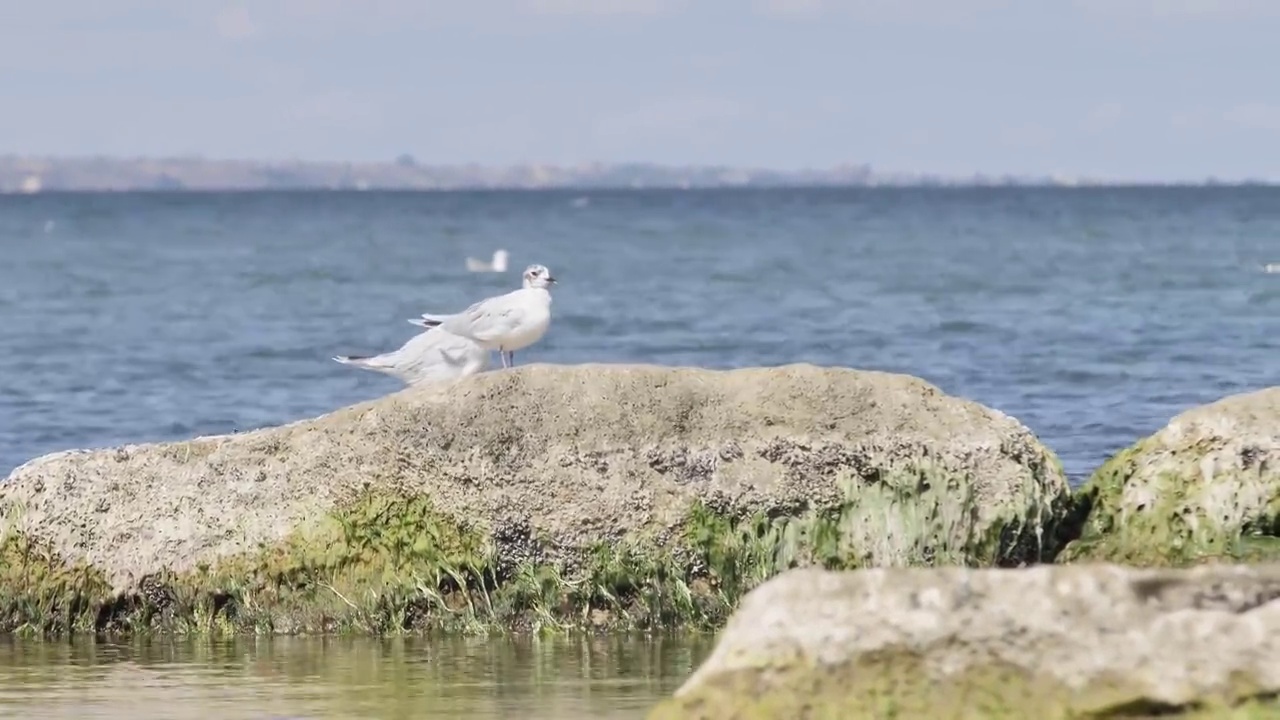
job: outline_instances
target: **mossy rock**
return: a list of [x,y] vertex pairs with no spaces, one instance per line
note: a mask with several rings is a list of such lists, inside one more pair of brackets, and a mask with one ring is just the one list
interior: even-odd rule
[[796,566],[1017,565],[1051,559],[1056,551],[1069,491],[1058,459],[1014,419],[905,376],[806,366],[728,371],[622,366],[530,366],[419,388],[283,427],[189,441],[56,454],[25,464],[0,485],[0,541],[13,561],[0,571],[0,630],[55,634],[82,629],[284,633],[519,630],[538,628],[709,628],[721,625],[743,594],[781,570]]
[[1275,662],[1280,644],[1280,566],[1209,566],[1179,570],[1148,570],[1097,564],[1009,569],[867,569],[849,572],[795,570],[775,578],[748,594],[705,661],[677,692],[650,712],[650,720],[749,718],[917,719],[1126,718],[1280,718],[1280,667]]
[[1132,699],[1122,687],[1096,688],[1084,694],[1051,678],[1035,677],[1010,666],[984,667],[941,680],[930,674],[925,659],[909,654],[886,653],[854,663],[825,666],[789,666],[784,662],[770,669],[767,684],[762,684],[760,672],[742,672],[714,679],[681,697],[664,700],[648,714],[647,720],[786,720],[794,717],[821,720],[1029,720],[1165,720],[1280,720],[1280,700],[1271,695],[1233,699],[1215,698],[1179,704]]
[[425,498],[373,494],[301,528],[281,542],[178,573],[164,569],[133,581],[124,592],[114,591],[101,572],[81,561],[70,563],[23,533],[9,533],[0,545],[0,631],[53,636],[79,632],[134,633],[140,632],[285,634],[351,632],[382,634],[410,631],[482,632],[549,629],[712,629],[720,627],[745,593],[786,568],[812,565],[845,569],[874,564],[994,564],[1026,539],[1017,533],[966,534],[967,525],[947,516],[945,489],[879,495],[851,490],[846,501],[831,508],[772,518],[760,512],[736,519],[698,503],[664,541],[644,534],[590,545],[570,561],[552,561],[544,541],[529,539],[523,553],[501,552],[489,528],[443,516]]
[[1059,558],[1060,562],[1099,560],[1141,565],[1184,565],[1213,561],[1250,562],[1280,560],[1280,388],[1229,397],[1177,416],[1164,429],[1113,456],[1074,494],[1081,526],[1076,540],[1069,544]]

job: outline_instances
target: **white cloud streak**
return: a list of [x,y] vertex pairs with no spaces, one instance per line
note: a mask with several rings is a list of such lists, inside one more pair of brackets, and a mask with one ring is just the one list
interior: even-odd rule
[[525,0],[523,4],[525,9],[536,14],[549,15],[585,16],[658,15],[667,13],[677,9],[676,4],[670,0]]
[[259,29],[246,8],[242,6],[229,6],[222,9],[215,18],[215,28],[218,35],[225,39],[235,41],[246,39],[256,34]]

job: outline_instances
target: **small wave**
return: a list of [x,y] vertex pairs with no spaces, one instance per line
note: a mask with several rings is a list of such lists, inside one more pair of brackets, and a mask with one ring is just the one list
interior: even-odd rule
[[1003,335],[1010,331],[1000,325],[965,319],[951,319],[938,322],[932,329],[933,332],[951,335],[996,334]]
[[249,287],[253,289],[268,287],[286,286],[296,284],[304,284],[316,281],[344,284],[356,283],[360,280],[352,273],[334,268],[311,268],[286,271],[253,271],[245,273],[244,277]]
[[1124,374],[1121,370],[1109,372],[1091,370],[1080,368],[1071,368],[1058,371],[1053,374],[1054,379],[1066,383],[1081,385],[1112,381],[1123,378]]
[[1252,292],[1247,296],[1246,303],[1249,305],[1263,305],[1270,304],[1280,298],[1280,285],[1275,288],[1270,288],[1263,290]]

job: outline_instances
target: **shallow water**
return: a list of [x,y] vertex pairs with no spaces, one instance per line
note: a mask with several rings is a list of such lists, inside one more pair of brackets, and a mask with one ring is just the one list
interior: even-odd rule
[[162,640],[127,644],[31,642],[0,638],[0,718],[72,718],[265,720],[339,718],[507,718],[571,720],[579,718],[642,718],[651,707],[678,687],[712,647],[709,635],[645,640],[639,637],[394,639],[250,639],[233,642]]
[[[425,311],[449,311],[517,286],[519,269],[534,261],[549,265],[558,278],[552,328],[542,343],[518,354],[517,363],[646,362],[726,367],[806,362],[908,372],[1020,418],[1056,451],[1076,482],[1113,452],[1195,405],[1280,382],[1280,275],[1262,273],[1260,263],[1280,261],[1280,188],[894,189],[591,192],[584,206],[576,192],[93,194],[0,196],[0,473],[48,451],[230,432],[308,417],[397,390],[396,380],[333,363],[329,356],[394,349],[416,331],[404,320]],[[473,274],[464,271],[465,256],[488,257],[497,246],[510,249],[513,273]]]

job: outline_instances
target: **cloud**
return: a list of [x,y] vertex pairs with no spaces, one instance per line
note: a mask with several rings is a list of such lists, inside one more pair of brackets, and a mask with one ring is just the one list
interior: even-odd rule
[[593,129],[597,137],[624,138],[638,136],[687,136],[704,133],[723,121],[736,119],[746,114],[746,109],[734,100],[717,97],[686,96],[664,98],[640,107],[619,113],[604,116],[597,120]]
[[517,0],[505,0],[498,2],[451,3],[404,0],[270,0],[254,7],[268,14],[271,27],[280,26],[280,32],[295,36],[318,38],[359,35],[370,37],[382,36],[391,31],[420,31],[437,29],[451,25],[484,23],[485,28],[493,26],[495,20],[506,21],[516,16]]
[[799,17],[820,15],[825,10],[830,8],[821,0],[756,0],[754,7],[755,11],[761,14]]
[[1229,108],[1222,113],[1222,120],[1227,124],[1235,128],[1245,130],[1258,130],[1270,132],[1280,132],[1280,106],[1260,103],[1246,103]]
[[1133,19],[1194,19],[1215,17],[1234,19],[1267,16],[1280,16],[1280,3],[1273,0],[1071,0],[1076,8],[1090,14]]
[[1213,109],[1201,106],[1182,109],[1172,114],[1168,120],[1168,128],[1177,134],[1187,133],[1230,134],[1242,131],[1280,133],[1280,105],[1257,102],[1244,102],[1224,108]]
[[656,15],[665,13],[675,9],[675,4],[670,0],[524,0],[524,8],[536,14],[549,15],[588,15],[601,16],[624,15]]
[[370,128],[375,127],[382,121],[383,115],[379,104],[373,99],[348,90],[332,90],[303,97],[286,105],[288,116],[295,120],[309,122],[316,121],[345,129],[356,127]]
[[932,145],[935,139],[934,134],[931,130],[923,128],[913,128],[899,135],[899,140],[909,147],[915,149],[921,149]]
[[797,18],[814,18],[835,15],[849,17],[865,22],[884,22],[918,24],[951,24],[972,20],[989,11],[1012,8],[1012,0],[754,0],[753,9],[757,14]]
[[218,35],[225,39],[235,41],[246,39],[256,34],[259,29],[244,6],[227,6],[220,10],[215,19],[215,28]]
[[1056,133],[1051,129],[1042,125],[1031,123],[1021,125],[1005,127],[1000,133],[999,138],[1001,143],[1007,146],[1021,148],[1042,148],[1052,143],[1056,137]]
[[1117,102],[1107,102],[1092,108],[1082,122],[1083,129],[1089,132],[1099,132],[1113,128],[1121,122],[1126,116],[1126,111],[1123,105]]
[[1199,130],[1205,127],[1209,122],[1209,113],[1202,109],[1192,109],[1175,112],[1169,119],[1169,125],[1173,130],[1182,132]]
[[720,53],[697,53],[690,56],[684,61],[690,70],[712,73],[731,68],[741,63],[741,56],[735,52],[722,52]]
[[471,2],[424,2],[420,0],[262,0],[262,4],[252,6],[267,14],[267,24],[285,34],[317,38],[358,35],[377,36],[386,34],[390,30],[418,32],[463,27],[489,34],[528,30],[531,16],[548,19],[616,18],[668,15],[678,11],[693,0],[475,0]]

